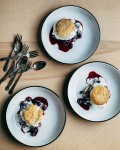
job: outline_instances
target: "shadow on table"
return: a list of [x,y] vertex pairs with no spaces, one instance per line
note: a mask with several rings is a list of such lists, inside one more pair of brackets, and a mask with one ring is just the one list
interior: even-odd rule
[[51,57],[46,51],[43,45],[41,37],[42,25],[43,27],[44,22],[47,17],[52,11],[50,11],[47,13],[46,14],[41,20],[38,26],[37,33],[37,39],[38,45],[40,49],[47,57],[47,58],[52,60],[53,62],[53,59]]
[[4,132],[9,139],[10,140],[14,141],[16,144],[23,145],[21,144],[13,137],[8,128],[6,121],[6,113],[7,107],[9,103],[13,96],[11,96],[5,101],[5,105],[4,103],[3,107],[1,111],[1,116],[2,114],[1,119],[1,127],[3,131],[4,129]]
[[68,109],[77,116],[78,116],[74,110],[72,108],[69,102],[68,95],[67,96],[68,90],[68,84],[70,80],[70,79],[75,71],[77,70],[75,69],[73,70],[66,76],[63,86],[62,90],[64,101],[65,104]]

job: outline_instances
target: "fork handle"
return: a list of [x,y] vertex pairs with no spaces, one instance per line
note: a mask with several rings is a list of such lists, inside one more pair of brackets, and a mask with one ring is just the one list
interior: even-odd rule
[[8,75],[12,72],[15,62],[14,60],[11,66],[5,74],[0,80],[0,84],[7,79]]
[[6,87],[5,88],[6,91],[8,91],[14,80],[17,74],[15,74],[9,81]]
[[0,61],[5,61],[9,59],[13,59],[15,57],[13,56],[11,57],[6,57],[0,58]]
[[[10,59],[8,59],[7,59],[3,68],[4,73],[6,71],[7,71]],[[12,49],[8,57],[9,58],[12,56],[13,50],[14,49]]]
[[10,90],[9,89],[9,94],[12,94],[19,80],[22,75],[22,72],[21,72],[18,77],[15,81]]
[[0,80],[0,84],[7,79],[7,78],[9,74],[12,70],[13,66],[10,67],[10,68]]

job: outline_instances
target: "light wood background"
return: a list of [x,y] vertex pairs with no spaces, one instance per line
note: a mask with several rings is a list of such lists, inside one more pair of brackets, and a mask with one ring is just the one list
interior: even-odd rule
[[[33,85],[39,85],[47,87],[55,91],[59,95],[63,98],[67,112],[67,119],[65,128],[62,134],[56,141],[49,145],[42,148],[30,148],[16,142],[6,131],[5,125],[3,122],[2,117],[4,113],[3,109],[9,97],[8,93],[4,89],[8,81],[5,81],[0,87],[0,150],[23,150],[31,149],[52,150],[120,150],[120,115],[118,115],[114,118],[106,122],[100,123],[95,123],[86,121],[75,115],[65,102],[68,100],[63,97],[62,90],[63,92],[63,85],[68,74],[70,72],[84,63],[97,60],[104,61],[110,63],[120,69],[120,0],[0,0],[0,57],[7,56],[11,48],[11,43],[15,34],[20,32],[23,36],[23,41],[30,46],[30,49],[40,49],[40,56],[33,61],[39,60],[43,60],[47,62],[46,68],[40,71],[35,71],[31,70],[23,75],[21,79],[16,88],[15,92],[16,92],[25,87]],[[73,65],[67,65],[61,64],[47,57],[38,45],[37,38],[37,30],[39,25],[42,20],[49,12],[58,7],[65,5],[73,5],[71,4],[81,6],[89,10],[97,19],[100,25],[101,31],[101,41],[99,46],[97,50],[94,55],[84,62],[79,64]],[[0,61],[0,78],[3,74],[2,68],[4,63]]]

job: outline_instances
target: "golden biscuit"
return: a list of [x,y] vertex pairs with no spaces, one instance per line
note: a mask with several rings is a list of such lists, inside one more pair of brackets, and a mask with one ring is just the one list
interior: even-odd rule
[[74,23],[69,19],[62,19],[58,21],[56,25],[56,31],[58,36],[62,38],[64,38],[68,37],[71,33],[72,32],[74,31],[75,27]]
[[40,123],[41,119],[42,119],[43,113],[42,109],[37,109],[37,106],[32,104],[30,105],[25,109],[23,113],[23,117],[27,124],[32,125],[34,125]]
[[107,87],[101,86],[97,86],[95,87],[94,87],[92,91],[90,93],[90,98],[93,103],[97,105],[102,105],[106,103],[107,103],[108,100],[110,96],[110,93]]

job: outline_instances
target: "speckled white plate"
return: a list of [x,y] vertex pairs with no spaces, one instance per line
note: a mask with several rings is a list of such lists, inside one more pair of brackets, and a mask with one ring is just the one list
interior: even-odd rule
[[[66,6],[58,8],[48,15],[43,24],[41,35],[42,42],[45,49],[50,56],[54,59],[62,63],[71,64],[78,63],[85,60],[93,54],[97,48],[100,40],[100,28],[97,21],[93,15],[87,10],[78,6]],[[49,36],[50,31],[53,26],[57,21],[61,19],[62,18],[66,18],[79,20],[83,25],[83,31],[82,38],[77,40],[78,41],[73,42],[73,48],[68,51],[69,52],[64,52],[58,49],[58,45],[57,44],[53,45],[50,43]]]
[[[68,98],[71,106],[76,113],[83,118],[90,121],[105,121],[110,119],[117,115],[120,111],[120,71],[116,68],[110,64],[103,62],[92,62],[83,65],[74,72],[69,82],[68,87]],[[109,100],[106,105],[107,106],[101,107],[91,107],[88,111],[83,109],[83,108],[78,105],[77,100],[80,96],[80,91],[84,91],[82,90],[87,86],[86,82],[86,78],[88,77],[89,72],[92,72],[90,71],[94,71],[96,72],[105,78],[107,83],[108,88],[111,94],[111,96]]]
[[[6,116],[6,120],[8,128],[11,133],[14,137],[16,139],[23,144],[27,145],[28,146],[44,146],[54,141],[60,135],[64,128],[66,120],[66,114],[63,106],[57,94],[50,90],[44,87],[36,86],[34,87],[29,87],[22,90],[15,95],[10,102],[7,109]],[[26,96],[27,98],[29,96],[33,98],[40,96],[46,98],[48,101],[48,107],[43,118],[41,122],[42,124],[42,125],[39,129],[39,130],[38,134],[34,137],[33,137],[28,134],[24,134],[21,130],[21,126],[20,128],[19,121],[17,115],[17,113],[19,109],[19,105],[21,101],[25,100]]]

